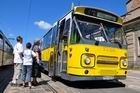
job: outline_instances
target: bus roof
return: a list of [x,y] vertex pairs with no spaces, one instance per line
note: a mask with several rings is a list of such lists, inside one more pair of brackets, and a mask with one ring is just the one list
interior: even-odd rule
[[76,6],[75,5],[74,10],[77,8],[89,8],[98,10],[103,11],[109,13],[118,17],[121,17],[119,16],[115,13],[102,8],[93,7],[87,6]]
[[1,30],[0,29],[0,33],[2,36],[13,49],[13,47],[11,43]]
[[83,6],[75,6],[73,9],[74,14],[85,15],[95,18],[100,19],[111,22],[121,25],[123,24],[123,22],[122,18],[114,13],[111,12],[103,9],[93,7]]

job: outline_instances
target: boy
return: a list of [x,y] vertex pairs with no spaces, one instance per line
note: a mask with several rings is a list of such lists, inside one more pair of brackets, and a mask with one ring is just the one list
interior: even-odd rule
[[27,43],[26,46],[26,48],[23,53],[23,66],[22,75],[23,85],[25,88],[25,82],[27,82],[30,89],[32,87],[31,80],[32,68],[33,58],[31,57],[36,57],[35,51],[34,53],[31,49],[31,45],[32,47],[31,43]]

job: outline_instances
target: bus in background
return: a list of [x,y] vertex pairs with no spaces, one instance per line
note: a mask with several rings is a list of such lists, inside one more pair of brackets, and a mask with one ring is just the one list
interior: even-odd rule
[[66,80],[72,81],[93,80],[114,80],[125,79],[127,75],[128,57],[127,59],[126,41],[125,36],[122,27],[123,20],[118,16],[113,13],[100,9],[96,8],[81,6],[75,6],[73,9],[62,18],[56,22],[50,30],[43,36],[42,41],[42,57],[43,65],[44,69],[48,71],[48,75],[52,77],[60,77]]
[[0,31],[0,68],[1,66],[12,65],[13,63],[13,48],[11,44],[4,34],[3,35],[2,31]]

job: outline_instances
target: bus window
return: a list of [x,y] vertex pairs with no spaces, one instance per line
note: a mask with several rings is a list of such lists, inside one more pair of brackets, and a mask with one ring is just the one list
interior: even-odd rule
[[64,36],[68,36],[68,32],[70,27],[70,19],[68,19],[65,24],[65,26],[63,34]]
[[52,29],[44,36],[43,41],[43,49],[50,47],[52,38]]
[[7,42],[5,42],[4,45],[4,49],[5,51],[9,51],[9,46]]
[[67,43],[68,37],[68,33],[70,26],[70,19],[69,19],[65,22],[65,26],[63,34],[64,43]]
[[77,30],[75,23],[73,21],[71,32],[71,37],[70,42],[73,43],[79,43],[80,41],[80,36],[78,32],[78,28]]
[[60,24],[60,35],[59,37],[62,41],[63,35],[64,27],[65,23],[65,19],[63,19]]
[[7,41],[4,43],[4,50],[8,52],[12,52],[12,49]]
[[119,42],[121,44],[126,45],[127,44],[125,39],[125,35],[121,27],[110,25],[105,24],[107,25],[104,26],[107,33],[107,35],[109,39],[109,41],[113,43],[114,42]]
[[3,48],[3,39],[1,34],[0,37],[0,48]]
[[92,40],[100,41],[105,42],[106,41],[105,36],[102,29],[101,30],[101,26],[99,24],[87,22],[83,21],[77,20],[78,24],[79,27],[82,35],[85,39]]
[[57,26],[54,26],[53,28],[53,32],[52,41],[52,45],[53,47],[56,43],[57,37]]

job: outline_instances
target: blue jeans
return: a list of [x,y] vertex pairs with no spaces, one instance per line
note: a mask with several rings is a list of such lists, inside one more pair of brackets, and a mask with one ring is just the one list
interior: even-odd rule
[[32,81],[31,80],[32,70],[32,65],[23,65],[22,74],[22,80],[28,82]]

